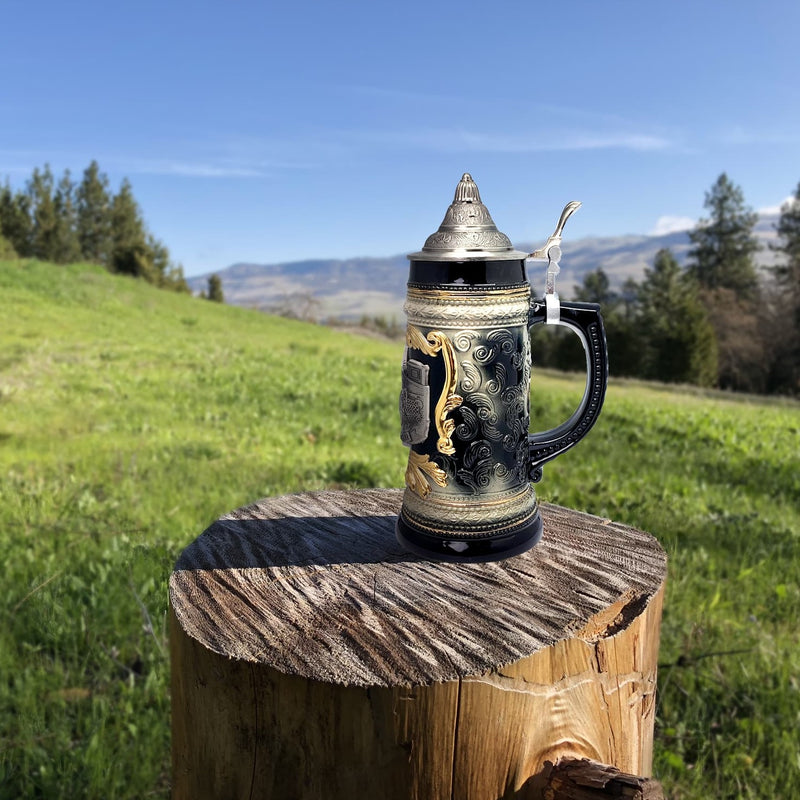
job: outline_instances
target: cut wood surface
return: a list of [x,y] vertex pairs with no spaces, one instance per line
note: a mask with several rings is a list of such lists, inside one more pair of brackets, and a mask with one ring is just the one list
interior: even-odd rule
[[393,536],[403,494],[398,489],[311,493],[266,499],[222,517],[183,552],[171,577],[174,798],[249,797],[300,798],[377,797],[381,798],[542,798],[545,765],[564,757],[588,758],[638,776],[650,774],[657,651],[666,558],[656,540],[641,531],[556,506],[543,505],[544,537],[530,552],[499,562],[464,564],[430,562],[405,552]]

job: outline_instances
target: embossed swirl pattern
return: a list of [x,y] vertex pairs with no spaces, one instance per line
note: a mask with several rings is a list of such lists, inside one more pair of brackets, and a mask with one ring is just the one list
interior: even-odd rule
[[529,346],[524,328],[504,328],[487,332],[464,328],[453,335],[452,342],[457,353],[460,378],[459,390],[464,402],[452,415],[456,425],[453,434],[458,453],[457,457],[444,459],[443,468],[455,477],[456,485],[474,494],[490,491],[501,491],[527,482],[527,437],[529,414],[527,389],[530,375]]

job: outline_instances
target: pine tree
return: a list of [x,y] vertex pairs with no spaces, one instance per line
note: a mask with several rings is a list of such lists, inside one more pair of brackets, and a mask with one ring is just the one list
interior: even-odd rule
[[119,192],[112,199],[110,216],[111,248],[110,267],[111,271],[143,278],[151,283],[158,283],[158,277],[153,261],[153,254],[148,244],[147,234],[138,205],[134,199],[130,183],[127,179],[123,179]]
[[77,231],[77,216],[74,197],[75,193],[75,186],[71,178],[69,170],[65,171],[56,188],[54,199],[54,203],[56,218],[55,242],[53,259],[58,263],[73,263],[80,260],[81,254]]
[[171,262],[167,247],[148,232],[128,180],[124,178],[117,196],[110,191],[107,177],[100,170],[95,160],[84,171],[81,183],[76,187],[67,169],[56,186],[49,164],[43,170],[35,169],[23,192],[12,190],[8,180],[0,189],[0,258],[33,257],[58,263],[69,263],[83,259],[104,265],[108,270],[140,277],[160,287],[190,294],[191,290],[184,276],[182,267]]
[[28,181],[27,188],[32,214],[31,254],[37,259],[49,261],[57,261],[57,217],[53,192],[53,177],[50,167],[46,164],[42,172],[37,167],[33,172],[32,178]]
[[779,221],[776,228],[780,243],[772,246],[774,250],[783,254],[782,262],[775,266],[772,271],[777,282],[783,291],[790,293],[793,297],[796,309],[800,310],[800,184],[798,184],[794,197],[782,206]]
[[[641,349],[638,339],[635,317],[634,299],[631,295],[631,285],[627,282],[621,294],[612,289],[610,280],[604,269],[600,268],[585,274],[582,285],[576,288],[576,299],[580,301],[598,303],[601,307],[609,353],[609,370],[616,375],[637,375],[640,369]],[[571,369],[582,367],[564,355],[563,350],[559,355]],[[575,343],[570,341],[563,343],[575,353]],[[575,338],[572,334],[568,334],[571,340]]]
[[745,205],[742,190],[730,181],[726,174],[722,173],[705,197],[705,207],[710,213],[708,219],[702,219],[689,235],[693,246],[689,253],[689,271],[703,290],[730,289],[741,299],[753,299],[758,293],[758,279],[754,257],[760,246],[752,233],[758,216]]
[[0,231],[10,244],[19,257],[31,257],[32,224],[29,199],[25,193],[12,191],[7,180],[5,184],[0,190]]
[[166,278],[165,287],[174,291],[191,295],[192,291],[185,277],[182,264],[174,264],[170,263]]
[[95,263],[109,265],[111,250],[111,199],[107,176],[100,172],[97,162],[93,160],[84,172],[82,180],[76,191],[77,221],[77,235],[82,258]]
[[776,230],[779,242],[771,248],[780,254],[780,262],[772,268],[776,289],[773,299],[773,330],[769,336],[771,361],[769,389],[800,394],[800,184],[798,184],[794,197],[782,206]]
[[215,302],[224,303],[224,297],[221,278],[216,274],[212,274],[208,279],[208,286],[207,299]]
[[760,247],[752,232],[758,216],[745,205],[742,191],[723,173],[705,196],[705,206],[710,212],[709,219],[701,220],[690,236],[693,246],[689,253],[689,273],[697,282],[702,300],[712,325],[718,345],[718,385],[723,388],[755,392],[765,391],[768,365],[757,301],[761,298],[754,256]]
[[656,254],[652,269],[646,269],[644,279],[638,290],[639,312],[638,330],[643,339],[643,377],[668,382],[690,383],[705,386],[713,386],[717,378],[717,347],[714,332],[692,280],[686,276],[668,248],[663,248]]
[[191,294],[191,289],[185,279],[182,266],[176,265],[171,261],[168,248],[151,234],[147,234],[147,243],[153,268],[154,282],[161,287],[173,291]]
[[584,277],[582,286],[576,288],[575,296],[577,301],[598,303],[602,306],[608,307],[617,303],[619,299],[618,295],[611,290],[610,281],[607,275],[603,269],[599,269],[586,273]]
[[155,280],[160,286],[166,286],[169,282],[169,275],[171,268],[170,256],[168,248],[159,240],[155,238],[152,234],[147,234],[147,246],[149,250],[152,263]]

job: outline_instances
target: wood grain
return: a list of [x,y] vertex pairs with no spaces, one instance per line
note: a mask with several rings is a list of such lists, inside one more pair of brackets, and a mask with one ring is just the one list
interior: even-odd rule
[[666,557],[652,536],[609,521],[554,506],[543,505],[544,537],[533,550],[505,561],[479,564],[433,563],[404,552],[393,535],[402,495],[397,489],[310,493],[266,499],[222,517],[183,552],[171,577],[174,797],[354,798],[542,798],[546,765],[562,757],[587,758],[642,776],[651,769],[656,662]]
[[657,781],[620,772],[620,770],[585,759],[563,759],[551,770],[544,793],[544,800],[603,800],[603,798],[619,798],[623,800],[665,800],[662,787]]

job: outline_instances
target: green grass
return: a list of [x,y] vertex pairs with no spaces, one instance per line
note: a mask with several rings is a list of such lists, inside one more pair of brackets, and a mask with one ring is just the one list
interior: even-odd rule
[[[169,662],[165,629],[167,580],[177,556],[217,515],[263,496],[325,487],[402,485],[406,451],[398,441],[399,346],[168,293],[91,267],[0,262],[0,771],[0,798],[167,798],[169,793]],[[662,635],[655,770],[672,798],[800,798],[800,645],[796,622],[800,605],[800,404],[683,391],[638,383],[613,384],[600,422],[583,444],[546,467],[540,498],[607,516],[654,532],[670,554],[670,573]],[[580,377],[534,373],[533,422],[540,429],[567,417],[582,391]]]

